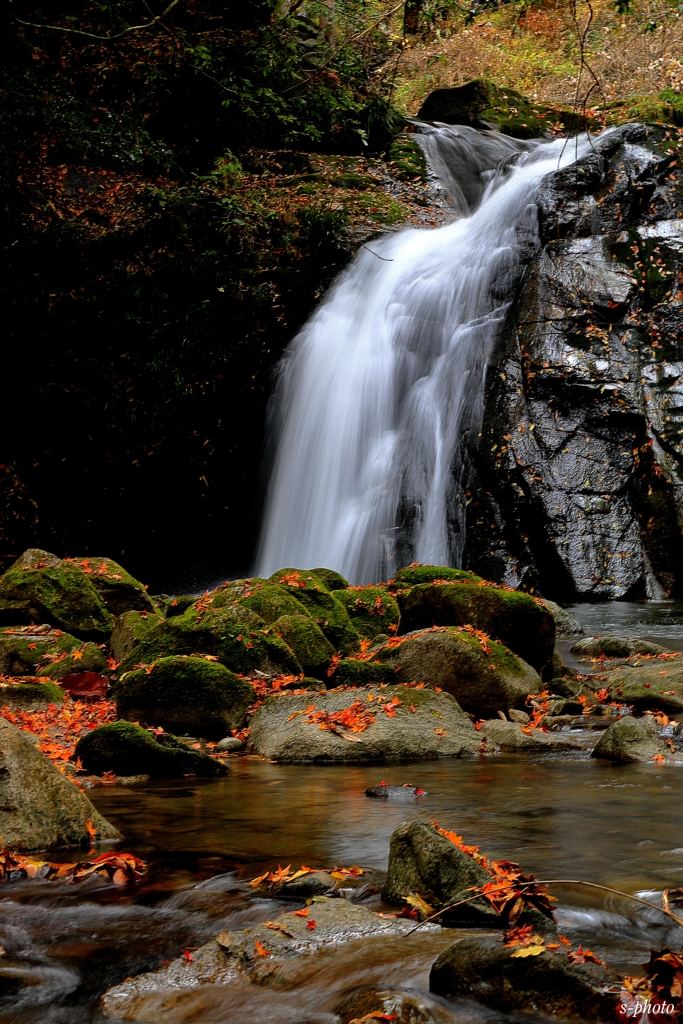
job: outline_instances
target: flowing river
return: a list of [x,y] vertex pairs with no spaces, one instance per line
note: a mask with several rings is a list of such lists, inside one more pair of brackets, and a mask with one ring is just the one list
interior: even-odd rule
[[[5,883],[0,891],[0,1020],[5,1024],[81,1024],[101,1020],[97,1005],[100,994],[109,986],[206,942],[221,930],[242,927],[277,916],[284,903],[255,896],[244,882],[276,864],[318,867],[353,864],[385,870],[390,833],[401,821],[415,817],[438,820],[493,857],[514,859],[541,878],[584,878],[656,900],[662,889],[683,884],[683,773],[673,765],[607,765],[574,753],[534,758],[511,755],[373,766],[285,766],[237,756],[230,760],[231,774],[226,779],[151,783],[140,788],[98,787],[89,792],[99,810],[125,834],[122,847],[142,857],[152,865],[146,881],[131,891],[93,882],[77,885],[38,881]],[[332,1010],[341,993],[368,984],[412,991],[456,1024],[513,1020],[469,1003],[446,1003],[428,995],[428,969],[440,951],[463,932],[448,930],[440,934],[354,944],[304,960],[275,987],[255,986],[203,989],[164,1010],[164,1023],[339,1024]],[[648,947],[681,947],[683,932],[655,912],[615,896],[570,887],[558,890],[560,930],[629,974],[648,958]],[[683,606],[669,603],[641,605],[612,604],[574,607],[591,629],[641,633],[674,648],[683,640]],[[428,792],[411,806],[368,799],[365,788],[383,781],[419,786]],[[366,905],[379,910],[380,897],[372,896]]]

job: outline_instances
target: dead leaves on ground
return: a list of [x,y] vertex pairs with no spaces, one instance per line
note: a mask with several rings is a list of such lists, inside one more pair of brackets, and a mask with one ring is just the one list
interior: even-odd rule
[[14,710],[5,705],[0,710],[0,715],[23,731],[28,732],[38,737],[40,742],[38,748],[63,774],[70,763],[78,739],[85,733],[100,725],[115,721],[116,717],[116,707],[114,702],[103,700],[96,703],[67,700],[60,706],[50,704],[46,710],[37,712]]

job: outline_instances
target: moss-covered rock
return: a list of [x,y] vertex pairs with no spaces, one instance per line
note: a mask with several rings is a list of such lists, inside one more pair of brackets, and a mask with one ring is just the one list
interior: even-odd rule
[[360,637],[372,640],[379,634],[390,634],[398,628],[400,614],[397,602],[383,587],[363,587],[338,590],[334,593],[335,599],[344,605],[355,630]]
[[155,613],[133,611],[126,612],[116,617],[110,643],[111,653],[116,662],[122,662],[147,635],[152,629],[163,621],[163,617]]
[[0,681],[0,707],[5,705],[12,709],[17,710],[44,711],[50,704],[60,706],[65,698],[65,691],[55,683],[47,680],[43,677],[28,678],[24,681]]
[[167,656],[200,654],[214,656],[231,671],[246,674],[255,670],[276,674],[301,674],[301,667],[292,651],[259,616],[239,603],[227,588],[220,588],[195,602],[183,615],[167,619],[153,627],[124,660],[118,669],[122,672],[130,670],[139,664],[147,664]]
[[[432,823],[423,821],[403,822],[391,835],[387,875],[382,894],[388,901],[398,903],[405,901],[406,897],[416,893],[436,908],[467,899],[472,896],[472,888],[483,886],[491,881],[491,877],[475,858],[456,845]],[[454,925],[477,925],[496,928],[509,926],[507,916],[499,913],[487,900],[481,898],[447,912],[442,922]],[[532,923],[535,928],[548,932],[556,930],[553,920],[534,908],[526,908],[516,923]]]
[[82,647],[82,641],[68,633],[56,629],[46,624],[36,626],[12,626],[0,630],[0,675],[12,676],[41,674],[40,669],[58,661],[66,655]]
[[[659,738],[656,724],[651,714],[639,719],[629,715],[617,720],[602,734],[592,753],[591,757],[622,762],[647,762],[657,755],[673,760],[672,753],[663,740]],[[683,761],[683,754],[678,754],[675,759],[679,761]]]
[[401,683],[422,683],[431,688],[440,688],[454,696],[462,708],[480,718],[491,718],[499,711],[517,707],[523,709],[528,695],[541,692],[542,684],[539,676],[527,663],[517,657],[501,643],[480,638],[465,629],[453,627],[437,627],[412,633],[391,640],[378,649],[373,649],[373,660],[399,668]]
[[297,600],[295,594],[288,592],[286,587],[260,584],[247,596],[239,599],[239,603],[253,612],[270,625],[283,616],[309,615],[307,608]]
[[469,571],[441,566],[425,564],[416,564],[403,568],[398,571],[388,585],[392,590],[405,591],[417,585],[431,583],[436,581],[463,582],[477,583],[481,581],[480,577]]
[[683,654],[663,661],[655,657],[633,656],[613,668],[601,663],[595,675],[581,677],[588,695],[606,689],[609,701],[617,701],[633,706],[638,713],[654,708],[676,716],[683,714]]
[[76,674],[89,673],[95,673],[101,676],[108,676],[110,672],[106,657],[98,645],[91,642],[79,644],[79,647],[40,668],[40,674],[48,678],[56,681],[65,679]]
[[432,583],[414,587],[399,598],[401,613],[400,631],[404,633],[433,626],[454,626],[469,625],[500,641],[540,672],[552,665],[555,631],[553,616],[543,604],[527,594],[495,586],[466,583]]
[[404,132],[396,137],[387,151],[387,159],[395,168],[399,176],[404,179],[409,178],[415,178],[426,179],[426,161],[424,152],[412,133]]
[[420,119],[468,126],[481,129],[493,129],[515,138],[530,139],[549,134],[554,121],[561,119],[568,130],[574,130],[580,126],[580,115],[567,109],[553,108],[533,103],[511,88],[497,86],[485,79],[476,79],[458,87],[438,89],[428,95],[418,113]]
[[114,620],[88,577],[71,563],[40,557],[27,560],[26,553],[19,561],[14,563],[0,579],[0,625],[47,623],[84,639],[107,639],[111,633]]
[[328,591],[334,591],[346,589],[349,585],[347,580],[339,573],[333,570],[325,568],[316,568],[310,571],[321,581]]
[[273,624],[273,630],[290,648],[294,653],[305,674],[318,679],[325,679],[332,659],[335,653],[334,649],[315,622],[306,614],[281,615]]
[[352,625],[344,605],[336,599],[335,592],[330,592],[323,584],[320,578],[311,571],[303,571],[290,568],[285,568],[271,575],[268,579],[269,583],[278,585],[298,600],[335,648],[343,653],[348,653],[358,646],[358,635]]
[[134,610],[154,612],[154,605],[143,584],[126,571],[121,565],[109,558],[85,557],[87,558],[70,558],[65,560],[86,575],[107,608],[114,616],[120,615],[127,611]]
[[338,663],[334,672],[328,683],[331,687],[342,686],[354,686],[379,685],[383,683],[394,684],[401,681],[400,672],[394,665],[380,664],[370,661],[355,659],[342,659]]
[[114,691],[118,716],[124,719],[162,727],[167,731],[218,739],[244,724],[246,710],[255,699],[255,691],[251,684],[228,670],[222,664],[197,657],[175,656],[160,659],[146,668],[125,673],[120,678]]
[[189,774],[205,777],[211,777],[227,774],[227,767],[214,759],[191,750],[173,737],[165,737],[163,744],[157,742],[148,731],[135,724],[123,720],[110,724],[99,726],[82,737],[76,745],[74,759],[80,760],[86,771],[99,775],[107,770],[121,776],[148,775],[154,778],[177,778]]

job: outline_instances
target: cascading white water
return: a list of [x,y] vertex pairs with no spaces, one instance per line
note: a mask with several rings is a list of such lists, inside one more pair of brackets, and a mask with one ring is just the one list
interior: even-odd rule
[[487,363],[514,293],[522,243],[537,242],[534,194],[543,176],[578,158],[589,141],[520,142],[495,133],[467,128],[422,124],[419,138],[459,220],[434,230],[407,229],[383,237],[355,258],[285,353],[273,402],[273,464],[257,567],[263,577],[284,566],[334,568],[355,584],[386,578],[411,560],[446,565],[460,564],[464,540],[459,451],[468,432],[479,430]]

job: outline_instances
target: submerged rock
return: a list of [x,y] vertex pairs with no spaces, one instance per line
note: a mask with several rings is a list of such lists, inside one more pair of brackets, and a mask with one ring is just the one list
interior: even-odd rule
[[104,819],[77,787],[64,775],[38,750],[25,733],[0,717],[0,835],[3,845],[12,850],[26,852],[91,843],[88,822],[97,830],[97,840],[113,840],[121,838],[117,829]]
[[575,643],[570,649],[572,654],[580,655],[586,657],[598,657],[603,656],[613,658],[627,658],[633,655],[654,655],[667,653],[667,648],[660,645],[636,638],[630,638],[615,636],[594,636],[583,638]]
[[489,936],[462,939],[440,955],[433,965],[430,974],[430,991],[449,999],[469,998],[506,1013],[539,1013],[565,1018],[578,1018],[591,1024],[611,1024],[615,1020],[620,999],[616,976],[601,968],[570,963],[566,953],[545,949],[537,955],[515,956],[518,951]]
[[511,707],[524,707],[528,696],[542,691],[542,681],[532,667],[510,652],[503,644],[478,637],[468,630],[454,627],[440,627],[406,634],[374,650],[373,661],[399,668],[401,682],[422,682],[429,688],[439,687],[454,696],[462,708],[480,718],[486,718]]
[[[443,914],[441,919],[443,924],[463,926],[507,927],[507,918],[498,913],[489,901],[483,898],[472,899],[472,888],[491,883],[491,877],[475,858],[453,843],[431,823],[422,821],[403,822],[391,835],[387,875],[383,895],[389,902],[400,903],[413,894],[417,894],[435,909],[463,900],[471,900]],[[536,929],[555,932],[553,920],[534,908],[527,907],[517,919],[518,924],[533,924]]]
[[555,629],[553,616],[543,604],[527,594],[489,585],[479,585],[466,582],[433,582],[416,586],[400,597],[401,615],[400,633],[404,634],[433,626],[470,626],[501,642],[539,672],[552,663],[554,649]]
[[198,657],[177,656],[159,659],[146,668],[128,672],[121,676],[115,690],[117,714],[120,718],[161,727],[172,732],[219,739],[232,729],[244,726],[246,710],[255,700],[255,687],[218,663]]
[[428,795],[426,791],[418,787],[414,787],[410,785],[394,786],[383,784],[375,786],[369,787],[365,790],[366,796],[394,802],[408,803],[412,803],[421,797]]
[[658,735],[657,726],[652,716],[638,718],[628,715],[611,724],[600,738],[592,753],[592,757],[624,762],[640,762],[649,761],[656,756],[664,757],[668,760],[683,761],[683,753],[675,754]]
[[420,996],[391,989],[372,988],[368,987],[344,995],[335,1006],[333,1011],[340,1019],[342,1024],[350,1024],[354,1021],[365,1020],[370,1024],[375,1020],[393,1021],[397,1024],[435,1024],[441,1022],[452,1024],[452,1017],[440,1006],[427,1002]]
[[582,749],[582,745],[574,738],[556,733],[548,733],[536,728],[532,729],[528,732],[524,731],[525,726],[517,722],[509,721],[503,721],[499,718],[484,722],[481,726],[481,732],[494,744],[504,751],[550,752],[568,750]]
[[205,777],[212,777],[228,774],[227,766],[212,758],[190,749],[174,736],[163,734],[155,738],[150,732],[133,723],[120,721],[100,726],[81,737],[76,745],[74,759],[80,759],[85,771],[100,775],[107,770],[119,776],[148,775],[153,778],[179,778],[189,774]]
[[72,563],[37,549],[32,549],[23,554],[0,578],[0,624],[8,625],[46,623],[83,639],[105,640],[112,633],[113,619],[90,579]]
[[[111,988],[103,995],[100,1006],[105,1016],[119,1020],[158,1023],[160,1001],[181,1010],[184,996],[201,986],[244,984],[268,985],[277,983],[283,971],[297,959],[314,955],[322,950],[370,938],[374,944],[404,936],[414,926],[414,922],[384,918],[348,900],[316,896],[310,902],[306,918],[289,913],[277,917],[278,929],[272,929],[263,924],[225,932],[193,953],[193,962],[181,957],[156,971],[140,975]],[[441,932],[435,925],[427,925],[425,932]],[[315,927],[307,927],[314,920]]]
[[[481,740],[470,720],[450,695],[425,689],[419,690],[398,685],[384,688],[369,687],[302,694],[280,694],[268,698],[252,717],[250,725],[249,748],[255,752],[272,760],[287,762],[364,762],[407,757],[416,758],[473,754],[479,750]],[[367,728],[352,731],[368,722]]]

